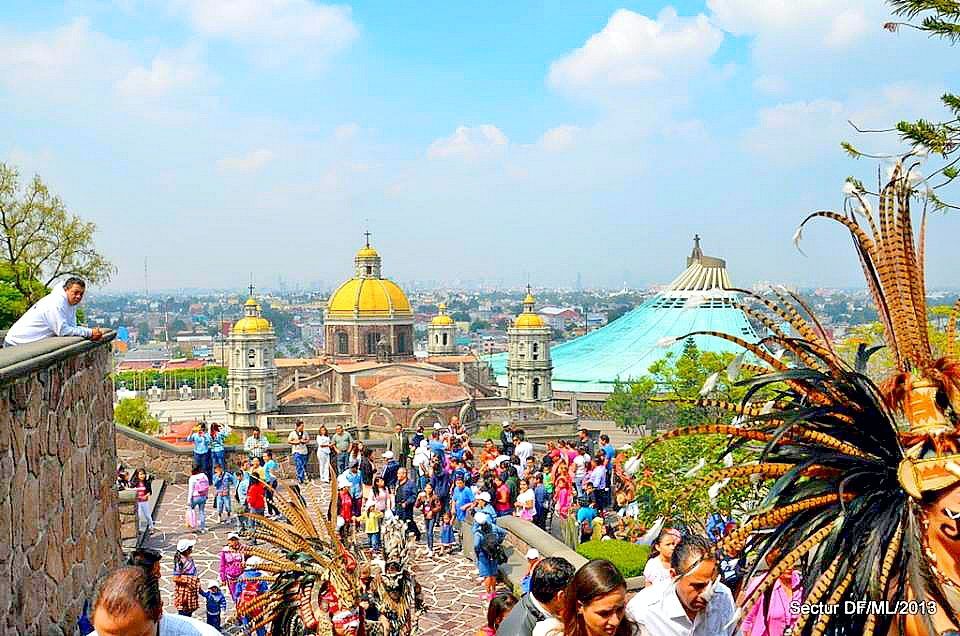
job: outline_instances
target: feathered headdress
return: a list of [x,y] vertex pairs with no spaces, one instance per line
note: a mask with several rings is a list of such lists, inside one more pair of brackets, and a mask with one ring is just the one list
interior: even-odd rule
[[[912,600],[924,613],[907,618],[881,613],[801,614],[793,634],[886,634],[896,620],[898,633],[937,634],[960,625],[960,575],[955,544],[938,535],[944,524],[956,529],[960,511],[960,460],[956,448],[959,375],[952,348],[956,319],[950,317],[946,356],[935,358],[927,334],[923,265],[925,214],[916,242],[909,210],[913,187],[899,162],[881,193],[876,217],[860,189],[850,188],[851,203],[843,214],[821,210],[805,218],[795,238],[799,240],[804,224],[815,218],[831,218],[849,229],[883,326],[885,340],[897,365],[897,373],[879,386],[841,359],[820,323],[800,297],[788,292],[774,292],[775,300],[745,291],[739,307],[770,332],[757,344],[720,332],[698,332],[735,342],[751,352],[760,363],[736,365],[757,374],[743,382],[749,389],[741,405],[704,398],[704,402],[735,415],[737,425],[719,424],[678,429],[661,435],[659,439],[702,434],[728,435],[731,449],[753,450],[751,463],[722,468],[695,480],[704,487],[721,480],[764,482],[768,493],[742,526],[723,539],[720,548],[730,553],[743,548],[755,558],[753,574],[769,556],[771,567],[740,601],[748,609],[772,589],[780,574],[795,568],[803,570],[804,603],[840,604],[868,599],[882,601]],[[955,509],[943,502],[957,491]],[[785,323],[796,333],[789,334],[780,327]]]
[[[315,634],[325,636],[334,634],[333,616],[343,611],[357,612],[360,586],[357,570],[358,560],[340,542],[336,526],[329,519],[329,515],[320,514],[321,524],[315,524],[303,501],[276,490],[272,501],[286,520],[281,522],[258,515],[246,515],[257,522],[254,538],[266,542],[270,547],[247,546],[243,550],[245,554],[259,557],[262,561],[258,568],[267,574],[262,578],[270,583],[269,590],[248,602],[239,602],[237,610],[251,619],[244,632],[249,634],[270,623],[274,634]],[[331,501],[336,501],[335,492],[331,496]]]

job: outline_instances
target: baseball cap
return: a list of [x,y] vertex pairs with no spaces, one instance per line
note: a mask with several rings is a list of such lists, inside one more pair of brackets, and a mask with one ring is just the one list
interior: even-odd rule
[[390,459],[394,458],[394,454],[393,452],[388,450],[381,455],[385,459]]
[[486,492],[482,492],[477,495],[477,499],[482,500],[489,503],[491,501],[491,497],[490,493]]
[[242,537],[236,532],[230,532],[227,536],[228,541],[229,540],[234,539],[238,539],[238,540]]
[[187,538],[178,540],[176,548],[178,552],[183,552],[191,548],[196,544],[196,540],[192,539],[185,539]]
[[540,552],[535,548],[530,548],[526,553],[526,560],[536,560],[541,557]]

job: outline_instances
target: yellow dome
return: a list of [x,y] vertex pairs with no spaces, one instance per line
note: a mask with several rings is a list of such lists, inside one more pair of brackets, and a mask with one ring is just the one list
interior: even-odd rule
[[514,328],[543,328],[547,326],[545,322],[538,314],[525,312],[517,317],[514,322]]
[[455,322],[449,315],[443,314],[435,316],[431,321],[431,324],[435,326],[447,326],[454,325]]
[[375,258],[379,257],[378,252],[371,246],[367,245],[358,251],[355,258]]
[[523,302],[524,305],[531,305],[535,304],[535,299],[532,293],[528,293]]
[[253,297],[250,297],[245,303],[246,308],[247,307],[257,307],[258,303],[257,302]]
[[237,321],[232,328],[231,333],[249,334],[264,333],[271,331],[271,325],[266,319],[259,317],[247,316]]
[[331,296],[327,304],[327,314],[331,317],[353,317],[355,313],[361,317],[388,317],[392,315],[412,316],[411,306],[405,294],[400,287],[390,280],[375,278],[352,278],[341,285]]

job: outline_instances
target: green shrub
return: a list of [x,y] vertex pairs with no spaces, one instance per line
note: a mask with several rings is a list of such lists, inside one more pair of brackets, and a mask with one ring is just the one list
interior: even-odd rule
[[137,398],[126,398],[120,401],[114,408],[114,421],[118,424],[134,429],[147,434],[154,434],[159,432],[160,424],[156,417],[150,415],[147,403],[145,399],[139,397]]
[[646,545],[640,545],[620,540],[593,540],[580,544],[576,550],[578,554],[590,560],[597,559],[605,559],[611,561],[618,569],[625,578],[635,577],[641,575],[648,558],[650,547]]
[[490,439],[496,441],[498,441],[502,432],[502,424],[490,424],[480,429],[479,429],[474,437],[483,440]]

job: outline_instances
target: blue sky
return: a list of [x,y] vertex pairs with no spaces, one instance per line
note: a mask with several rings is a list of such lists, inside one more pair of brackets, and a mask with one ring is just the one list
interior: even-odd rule
[[[151,288],[243,286],[252,273],[259,284],[336,282],[349,274],[352,256],[368,223],[389,276],[405,281],[572,284],[578,271],[588,286],[669,282],[681,268],[695,231],[703,235],[706,252],[726,257],[736,284],[770,281],[831,286],[862,284],[842,228],[821,224],[805,232],[803,257],[792,248],[793,229],[807,212],[842,205],[841,185],[848,174],[875,181],[876,163],[847,159],[838,148],[843,138],[875,151],[897,151],[896,139],[855,136],[846,121],[880,128],[903,118],[940,115],[937,98],[958,75],[957,50],[913,32],[886,33],[887,7],[878,0],[707,0],[703,2],[359,2],[333,5],[305,0],[71,0],[63,4],[16,1],[0,4],[0,159],[43,176],[77,213],[98,223],[97,243],[119,267],[111,289],[142,288],[144,256],[149,259]],[[956,214],[933,218],[928,253],[929,285],[954,285],[951,252],[960,224]]]

